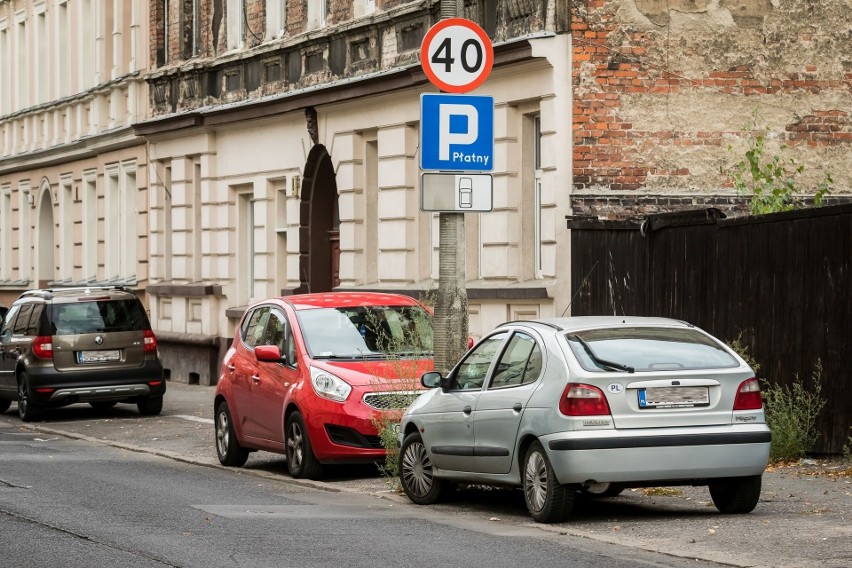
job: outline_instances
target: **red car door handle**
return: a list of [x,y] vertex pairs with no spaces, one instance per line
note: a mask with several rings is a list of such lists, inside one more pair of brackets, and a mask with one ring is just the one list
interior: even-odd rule
[[236,366],[228,364],[226,368],[231,372],[234,372]]
[[257,375],[252,375],[251,378],[254,383],[259,383],[260,381],[260,377]]

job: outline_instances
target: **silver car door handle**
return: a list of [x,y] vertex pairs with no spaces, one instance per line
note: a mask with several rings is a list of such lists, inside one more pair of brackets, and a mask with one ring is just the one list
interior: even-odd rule
[[466,416],[467,415],[471,414],[472,410],[471,406],[468,405],[463,408],[463,412]]
[[515,403],[513,406],[513,410],[517,412],[519,412],[521,411],[523,407],[521,403]]

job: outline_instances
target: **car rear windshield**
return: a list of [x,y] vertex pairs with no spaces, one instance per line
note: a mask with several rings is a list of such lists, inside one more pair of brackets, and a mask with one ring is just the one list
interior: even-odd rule
[[322,308],[305,310],[298,312],[302,333],[311,356],[315,358],[348,359],[395,356],[412,357],[431,357],[433,346],[432,318],[424,309],[414,306],[370,306],[366,307]]
[[676,328],[626,327],[620,328],[597,329],[567,333],[566,338],[574,354],[583,368],[589,371],[654,371],[726,368],[737,367],[740,363],[717,341],[696,329]]
[[134,299],[126,300],[113,300],[81,301],[74,303],[53,304],[49,310],[49,322],[51,326],[52,335],[70,335],[105,332],[137,331],[151,328],[143,307],[139,301]]

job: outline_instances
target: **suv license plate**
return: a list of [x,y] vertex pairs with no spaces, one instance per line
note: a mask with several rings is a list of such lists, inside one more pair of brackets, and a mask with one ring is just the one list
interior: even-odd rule
[[78,363],[84,364],[116,361],[120,360],[120,350],[91,350],[89,351],[81,351],[77,352],[77,357]]
[[644,389],[639,389],[638,394],[639,408],[669,408],[684,407],[709,406],[709,391],[708,387],[651,387]]

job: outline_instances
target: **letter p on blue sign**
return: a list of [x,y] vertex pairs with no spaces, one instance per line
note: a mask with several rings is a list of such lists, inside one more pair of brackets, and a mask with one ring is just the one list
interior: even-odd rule
[[494,151],[494,103],[492,97],[465,95],[421,94],[421,143],[420,147],[421,161],[421,169],[441,171],[492,171]]

